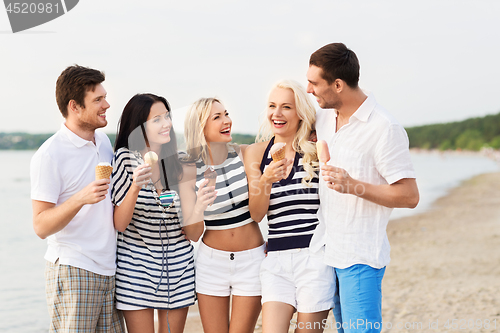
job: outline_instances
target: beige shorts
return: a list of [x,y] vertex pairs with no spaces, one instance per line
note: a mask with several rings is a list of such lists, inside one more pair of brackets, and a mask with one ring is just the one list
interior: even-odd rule
[[69,331],[76,332],[120,333],[125,331],[122,314],[114,307],[115,280],[114,276],[104,276],[82,269],[66,265],[59,265],[57,260],[55,264],[47,260],[45,269],[46,285],[46,298],[51,321],[49,332],[65,332]]

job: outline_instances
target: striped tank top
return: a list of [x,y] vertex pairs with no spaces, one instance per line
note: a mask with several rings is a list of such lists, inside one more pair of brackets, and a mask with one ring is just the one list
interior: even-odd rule
[[[308,187],[302,184],[302,178],[307,177],[307,172],[303,169],[302,156],[296,152],[292,169],[288,177],[278,182],[273,183],[270,198],[269,206],[267,214],[269,228],[268,235],[268,251],[279,251],[292,249],[305,248],[309,247],[310,241],[315,229],[319,222],[317,217],[317,213],[319,206],[319,180],[316,175],[310,183],[311,187]],[[262,173],[272,160],[269,151],[274,142],[274,138],[272,138],[264,153],[260,168]]]
[[[217,196],[213,204],[206,209],[204,216],[205,225],[207,230],[222,230],[234,228],[242,226],[252,222],[248,206],[248,185],[244,166],[236,151],[232,147],[228,147],[228,153],[227,158],[223,164],[214,166],[215,171],[217,172],[216,185]],[[201,160],[196,163],[196,183],[195,187],[196,191],[204,180],[204,173],[210,166],[205,165]]]

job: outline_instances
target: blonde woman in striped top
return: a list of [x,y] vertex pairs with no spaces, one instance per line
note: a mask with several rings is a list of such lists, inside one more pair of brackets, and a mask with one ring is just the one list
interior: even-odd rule
[[[184,181],[180,184],[181,202],[184,218],[184,230],[188,238],[197,241],[204,231],[204,235],[199,247],[195,264],[198,302],[204,333],[253,332],[261,309],[261,289],[259,275],[260,266],[264,256],[265,245],[258,224],[251,218],[248,207],[248,185],[242,158],[245,147],[231,144],[231,131],[232,121],[226,109],[219,100],[212,98],[203,98],[195,102],[187,113],[184,131],[188,156],[184,168]],[[216,184],[208,184],[208,178],[214,179]]]
[[[276,83],[269,94],[266,117],[257,140],[263,141],[247,147],[245,155],[246,169],[249,181],[249,205],[252,218],[258,222],[267,214],[269,228],[268,239],[268,254],[262,265],[260,274],[262,286],[263,320],[263,333],[288,333],[290,326],[290,321],[294,312],[298,311],[296,332],[322,332],[322,321],[327,318],[328,312],[333,306],[334,289],[331,285],[334,276],[333,269],[323,263],[323,250],[313,254],[309,250],[309,245],[318,221],[319,195],[318,160],[314,143],[308,141],[315,122],[315,110],[303,87],[295,81],[287,80]],[[272,161],[270,150],[274,143],[285,143],[285,158],[280,161]]]

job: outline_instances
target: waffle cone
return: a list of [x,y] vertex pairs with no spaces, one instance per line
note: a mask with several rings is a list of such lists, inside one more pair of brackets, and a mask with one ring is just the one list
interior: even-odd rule
[[207,179],[208,179],[207,187],[214,186],[216,185],[217,172],[212,168],[214,167],[209,167],[204,173],[204,178]]
[[212,179],[208,179],[208,183],[207,183],[206,187],[215,186],[216,186],[216,179],[214,178],[210,178]]
[[271,155],[272,158],[274,162],[276,162],[280,161],[285,158],[285,146],[284,146],[278,150]]
[[98,165],[95,169],[95,174],[96,180],[105,179],[109,179],[113,170],[113,167],[109,166]]

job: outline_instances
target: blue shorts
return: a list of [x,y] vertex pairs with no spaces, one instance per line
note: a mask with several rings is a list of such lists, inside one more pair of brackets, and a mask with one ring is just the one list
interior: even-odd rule
[[381,289],[382,281],[385,271],[385,267],[378,270],[367,265],[358,264],[344,269],[335,268],[337,279],[337,291],[334,298],[335,304],[333,311],[336,321],[336,326],[339,333],[364,332],[380,332],[382,328],[382,312],[381,308],[382,294]]

